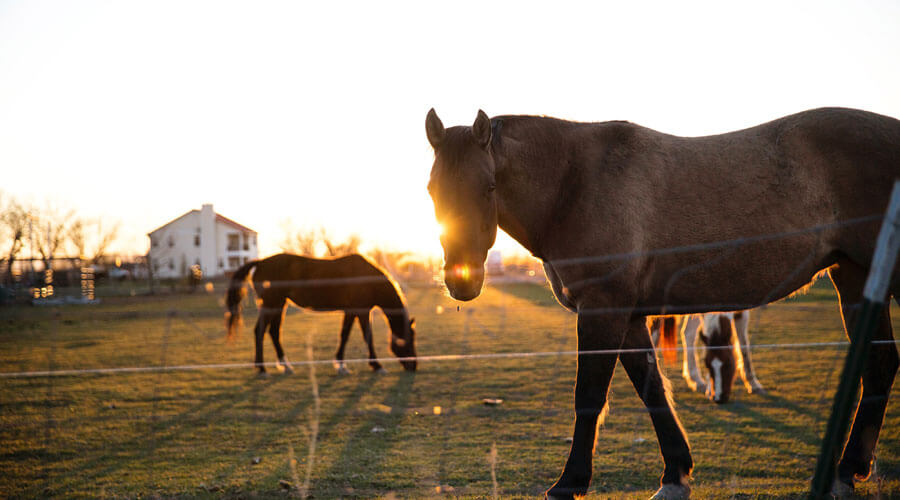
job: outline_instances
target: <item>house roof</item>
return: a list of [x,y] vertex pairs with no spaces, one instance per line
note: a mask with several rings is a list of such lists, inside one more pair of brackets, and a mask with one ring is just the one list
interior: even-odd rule
[[[247,227],[232,220],[217,213],[215,213],[216,221],[233,227],[236,229],[246,232],[257,234],[257,232]],[[189,215],[200,212],[201,210],[193,209],[174,219],[160,226],[147,234],[149,236],[156,232],[177,221]]]
[[149,236],[156,232],[177,221],[185,217],[194,213],[198,212],[200,211],[195,209],[187,212],[180,216],[175,218],[153,230],[148,233],[148,237]]
[[224,223],[242,231],[251,233],[256,234],[257,232],[228,218],[216,213],[216,221]]

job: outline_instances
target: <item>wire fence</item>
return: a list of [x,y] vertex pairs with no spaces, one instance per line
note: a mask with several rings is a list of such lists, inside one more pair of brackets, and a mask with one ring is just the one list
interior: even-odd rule
[[[265,345],[266,366],[276,373],[264,379],[254,376],[252,324],[259,312],[251,298],[244,301],[246,324],[235,342],[226,343],[222,321],[224,286],[200,287],[196,292],[119,298],[92,305],[62,305],[43,308],[15,307],[1,308],[0,407],[4,473],[0,486],[3,496],[190,496],[194,495],[393,498],[449,496],[506,498],[539,496],[555,479],[567,456],[573,411],[572,392],[576,359],[575,316],[556,304],[548,287],[533,278],[490,277],[481,299],[460,305],[434,285],[401,281],[410,314],[416,318],[417,372],[405,373],[388,350],[389,329],[381,311],[373,312],[377,354],[390,373],[374,374],[358,330],[352,330],[345,361],[353,373],[339,376],[332,366],[339,339],[340,313],[314,313],[289,306],[281,334],[294,375],[281,374],[268,338]],[[719,407],[690,389],[681,376],[681,358],[721,347],[678,346],[679,365],[660,365],[672,382],[677,409],[691,441],[695,465],[693,489],[702,499],[760,495],[786,499],[806,492],[847,344],[835,295],[826,279],[820,281],[804,294],[752,310],[749,347],[765,394],[745,394],[736,386],[733,402]],[[646,497],[657,485],[662,466],[649,417],[626,376],[616,374],[609,394],[610,414],[601,427],[594,459],[593,494],[618,498]],[[860,486],[864,493],[891,495],[900,491],[900,416],[892,404],[888,408],[872,479]],[[723,250],[774,239],[823,234],[834,224],[784,233],[623,255],[591,257],[592,261],[621,261],[700,250]],[[579,353],[600,355],[648,352],[640,349],[607,349]],[[707,304],[706,310],[741,308],[749,304]],[[842,222],[846,225],[877,222],[877,217]],[[621,313],[617,307],[591,310],[594,314]],[[317,280],[302,286],[333,286],[332,282]],[[592,285],[610,278],[596,275]]]

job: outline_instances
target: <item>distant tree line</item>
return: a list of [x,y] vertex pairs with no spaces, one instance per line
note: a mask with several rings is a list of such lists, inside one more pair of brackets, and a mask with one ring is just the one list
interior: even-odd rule
[[363,242],[360,236],[356,234],[352,234],[342,240],[335,237],[322,226],[298,229],[286,222],[282,224],[283,237],[279,246],[285,252],[319,258],[337,257],[353,253],[362,253],[396,277],[409,277],[410,272],[415,272],[421,275],[428,274],[436,264],[413,254],[412,252],[390,250],[376,246],[365,250],[360,249]]
[[101,218],[89,218],[78,215],[74,210],[62,210],[52,206],[40,207],[32,203],[22,201],[11,195],[0,191],[0,277],[0,283],[10,285],[14,280],[14,265],[16,261],[33,257],[42,261],[44,269],[51,269],[53,260],[66,259],[72,261],[73,265],[93,265],[99,263],[107,254],[118,235],[120,224],[104,222]]

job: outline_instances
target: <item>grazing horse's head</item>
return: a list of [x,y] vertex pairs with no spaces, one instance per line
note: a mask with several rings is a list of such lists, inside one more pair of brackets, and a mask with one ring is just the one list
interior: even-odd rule
[[433,108],[426,117],[426,133],[435,153],[428,189],[434,203],[436,217],[443,229],[440,240],[444,251],[444,280],[452,298],[464,301],[472,300],[480,294],[484,279],[484,265],[488,251],[495,242],[498,220],[497,201],[495,191],[495,166],[491,151],[491,123],[489,117],[480,109],[472,127],[458,126],[445,129]]
[[707,345],[705,362],[711,378],[709,386],[710,395],[714,402],[721,404],[728,403],[737,372],[735,355],[732,340],[734,335],[733,324],[731,314],[712,314],[704,314],[703,323],[703,339]]
[[401,359],[404,358],[416,358],[415,341],[415,318],[411,318],[407,321],[405,314],[395,316],[397,324],[395,326],[395,319],[389,317],[389,324],[392,330],[390,348],[396,357],[401,358],[400,363],[406,371],[415,371],[417,367],[417,361],[414,359]]

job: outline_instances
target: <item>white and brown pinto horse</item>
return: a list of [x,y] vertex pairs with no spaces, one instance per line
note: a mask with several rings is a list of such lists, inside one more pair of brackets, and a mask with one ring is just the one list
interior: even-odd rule
[[[723,404],[729,401],[735,379],[739,374],[748,393],[766,393],[754,371],[750,354],[749,325],[749,311],[734,312],[696,314],[677,317],[672,316],[653,318],[649,326],[654,345],[663,349],[663,357],[668,361],[677,361],[675,341],[676,330],[680,330],[680,337],[683,348],[682,376],[691,390],[706,394],[716,403]],[[706,378],[701,372],[697,358],[701,351],[706,372]],[[678,321],[682,324],[680,329],[675,326]]]
[[[433,109],[426,118],[426,134],[436,154],[428,187],[438,220],[445,228],[441,237],[445,261],[445,282],[452,297],[468,301],[478,296],[483,285],[485,260],[499,226],[542,261],[557,299],[577,315],[578,358],[575,391],[575,419],[571,451],[561,476],[547,496],[566,498],[585,494],[590,484],[597,423],[607,404],[607,393],[616,362],[620,361],[651,416],[665,465],[657,498],[687,498],[693,463],[687,437],[672,405],[654,356],[645,317],[747,309],[777,300],[806,285],[821,269],[827,269],[840,297],[845,327],[853,321],[893,182],[900,176],[900,120],[864,111],[832,108],[806,111],[748,129],[714,136],[687,138],[668,135],[627,122],[578,123],[546,117],[506,116],[490,118],[480,110],[473,125],[445,128]],[[836,487],[846,489],[869,474],[889,394],[900,360],[892,342],[873,345],[863,373],[863,393],[838,470]],[[875,340],[893,340],[888,311],[886,307]],[[900,271],[894,270],[889,294],[900,293]]]

